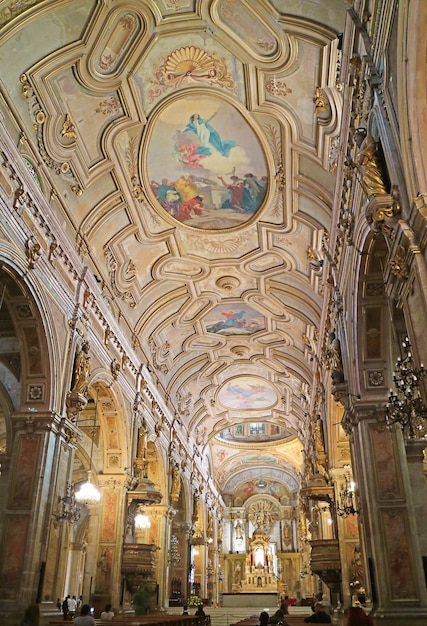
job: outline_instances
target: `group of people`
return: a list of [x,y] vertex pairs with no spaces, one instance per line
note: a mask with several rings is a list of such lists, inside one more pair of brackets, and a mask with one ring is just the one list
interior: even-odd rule
[[[289,612],[287,603],[284,600],[279,608],[271,617],[267,611],[262,611],[259,617],[259,626],[288,626],[288,622],[286,622],[286,616]],[[332,623],[331,612],[331,607],[330,602],[319,600],[314,605],[312,614],[304,619],[304,623],[309,623],[328,624]],[[361,606],[352,606],[346,611],[345,618],[345,626],[373,626],[373,622],[371,616],[366,614]]]
[[[63,600],[62,605],[58,597],[57,603],[58,609],[62,609],[64,621],[68,619],[72,620],[78,612],[80,615],[74,620],[74,624],[81,626],[93,626],[95,623],[93,616],[91,614],[91,607],[87,604],[82,604],[82,598],[77,598],[74,596],[67,595]],[[100,617],[104,620],[112,620],[114,614],[111,609],[112,608],[111,604],[107,604]]]
[[58,597],[57,604],[58,609],[62,610],[63,614],[64,621],[68,619],[72,620],[74,617],[81,604],[81,597],[77,598],[74,594],[73,596],[68,595],[63,599],[62,605]]
[[[62,604],[58,598],[57,605],[63,610],[64,616],[64,620],[68,618],[72,619],[75,618],[73,622],[74,626],[95,626],[96,622],[92,614],[93,611],[90,606],[87,604],[77,604],[77,600],[74,595],[71,599],[75,599],[77,605],[73,613],[64,610],[66,604],[68,608],[68,600],[71,596],[67,596]],[[27,608],[20,626],[39,626],[40,622],[40,610],[38,604],[30,604]],[[111,621],[115,615],[110,604],[106,604],[104,611],[100,614],[100,619],[106,621]],[[80,605],[79,615],[76,618],[75,616]],[[72,601],[69,606],[74,609],[74,604]]]
[[[194,614],[195,615],[199,617],[205,618],[206,617],[206,613],[205,612],[202,604],[199,604]],[[188,609],[188,605],[184,605],[183,610],[183,615],[189,615]]]
[[200,216],[205,212],[203,204],[204,200],[204,196],[199,193],[193,175],[184,175],[175,182],[171,182],[166,178],[162,179],[160,186],[153,180],[151,184],[153,191],[163,208],[171,215],[180,221],[186,221],[195,216]]
[[[155,181],[151,181],[151,187],[159,202],[168,213],[180,221],[187,221],[194,217],[209,213],[209,209],[204,206],[205,197],[201,194],[197,184],[196,179],[193,175],[183,175],[175,181],[170,181],[164,177],[160,184]],[[235,175],[231,176],[230,183],[221,176],[217,176],[221,183],[227,190],[227,197],[221,202],[221,209],[231,209],[239,213],[254,214],[261,204],[265,196],[267,181],[265,177],[259,180],[250,171],[241,178]]]

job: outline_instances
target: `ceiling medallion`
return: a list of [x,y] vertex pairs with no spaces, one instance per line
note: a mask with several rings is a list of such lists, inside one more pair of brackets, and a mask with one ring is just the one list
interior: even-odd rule
[[247,356],[249,352],[249,348],[246,346],[235,346],[230,349],[231,353],[238,357],[243,357]]
[[229,276],[224,276],[217,279],[215,284],[221,289],[225,291],[230,291],[240,286],[240,281],[238,278]]

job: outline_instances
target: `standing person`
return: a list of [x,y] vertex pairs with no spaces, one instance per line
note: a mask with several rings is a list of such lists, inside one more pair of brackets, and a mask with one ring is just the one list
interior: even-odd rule
[[371,617],[365,614],[364,610],[360,607],[350,607],[346,615],[345,622],[345,626],[372,626],[373,624]]
[[62,604],[62,608],[64,622],[67,618],[69,613],[68,608],[68,602],[69,596],[66,596],[63,601]]
[[39,609],[39,604],[32,604],[27,607],[23,619],[21,622],[20,626],[39,626],[39,618],[40,614]]
[[74,620],[74,626],[96,626],[95,620],[90,613],[90,607],[88,604],[84,604],[81,609],[81,615]]
[[62,604],[60,598],[57,598],[56,605],[58,609],[58,611],[61,611],[62,609]]
[[111,604],[107,604],[105,607],[104,611],[101,613],[100,618],[101,620],[105,620],[110,621],[112,620],[115,614],[111,610]]
[[67,604],[68,606],[68,613],[70,617],[70,619],[73,619],[77,609],[77,604],[76,597],[74,596],[72,597],[68,596]]
[[203,618],[207,616],[206,615],[204,611],[202,603],[201,605],[200,603],[195,613],[196,616],[203,617]]

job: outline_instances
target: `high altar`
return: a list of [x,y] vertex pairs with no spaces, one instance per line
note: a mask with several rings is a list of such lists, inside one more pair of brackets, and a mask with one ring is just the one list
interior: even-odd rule
[[245,574],[242,578],[241,583],[241,591],[244,592],[256,591],[271,592],[277,591],[276,555],[274,553],[275,546],[270,543],[270,536],[265,533],[262,528],[258,528],[254,532],[252,537],[249,541],[249,550],[246,555]]

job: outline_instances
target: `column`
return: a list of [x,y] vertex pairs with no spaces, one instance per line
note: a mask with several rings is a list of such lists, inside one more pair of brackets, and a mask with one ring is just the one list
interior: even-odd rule
[[[124,538],[123,522],[125,518],[125,510],[127,499],[127,474],[98,474],[98,480],[101,491],[101,499],[99,505],[90,505],[89,512],[91,517],[90,526],[93,533],[97,535],[97,551],[95,555],[92,554],[90,563],[93,579],[92,590],[93,594],[92,599],[95,609],[103,609],[107,602],[119,607],[121,598],[121,571],[122,549]],[[95,522],[99,523],[98,533],[94,527]]]
[[361,506],[361,519],[365,532],[369,571],[373,599],[377,606],[374,616],[384,624],[421,626],[427,618],[427,595],[415,512],[411,494],[411,481],[402,434],[398,425],[388,430],[383,421],[383,416],[370,407],[360,408],[353,422],[351,441],[354,474],[360,494]]
[[9,489],[4,484],[4,506],[2,518],[1,550],[3,558],[0,568],[0,614],[5,617],[19,612],[29,603],[46,598],[55,603],[57,597],[56,576],[59,568],[57,563],[48,563],[49,548],[58,498],[64,495],[71,471],[73,456],[73,427],[54,412],[41,413],[16,413],[11,415],[12,429],[12,444],[10,452]]

